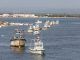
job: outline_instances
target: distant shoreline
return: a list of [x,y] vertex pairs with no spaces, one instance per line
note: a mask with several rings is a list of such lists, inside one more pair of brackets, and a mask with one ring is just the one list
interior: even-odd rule
[[0,17],[1,18],[80,18],[80,17]]
[[78,17],[39,17],[42,18],[80,18]]
[[51,13],[53,14],[49,13],[48,14],[46,13],[36,13],[38,14],[33,13],[33,14],[22,13],[18,14],[20,13],[2,13],[4,14],[0,14],[0,18],[80,18],[80,14],[55,14]]

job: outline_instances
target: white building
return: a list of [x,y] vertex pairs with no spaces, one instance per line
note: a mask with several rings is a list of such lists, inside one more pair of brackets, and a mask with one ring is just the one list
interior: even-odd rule
[[2,17],[9,17],[11,15],[9,14],[2,14]]
[[14,14],[11,16],[16,17],[37,17],[39,16],[35,16],[35,14]]
[[36,18],[39,17],[34,15],[36,14],[1,14],[0,17],[16,17],[14,18],[19,17],[27,18],[28,17]]

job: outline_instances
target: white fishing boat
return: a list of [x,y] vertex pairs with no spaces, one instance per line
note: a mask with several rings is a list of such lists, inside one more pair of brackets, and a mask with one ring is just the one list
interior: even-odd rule
[[[34,43],[33,41],[33,47],[31,48],[30,46],[29,51],[34,54],[39,54],[43,55],[44,54],[44,50],[45,50],[43,46],[43,42],[41,40],[39,36],[40,34],[40,30],[36,31],[39,33],[35,34],[33,35],[35,35],[35,39],[33,39]],[[35,30],[34,32],[36,32]]]
[[59,24],[59,20],[55,20],[57,21],[52,21],[52,25]]
[[46,30],[51,27],[50,22],[48,21],[46,21],[44,25],[43,30]]
[[31,24],[28,30],[29,33],[32,33],[33,32],[33,28]]
[[36,35],[37,33],[37,35],[41,32],[39,31],[34,31],[33,34]]
[[36,31],[41,30],[41,29],[39,25],[40,24],[36,24],[33,26],[33,30]]
[[41,30],[40,24],[43,22],[38,20],[34,23],[36,24],[33,26],[33,30],[36,31]]
[[51,22],[48,20],[44,23],[49,24]]
[[34,22],[39,24],[43,22],[39,20],[36,21],[38,22]]
[[29,48],[30,53],[34,54],[38,54],[43,55],[44,54],[44,50],[45,50],[43,47],[43,42],[38,38],[36,39],[34,39],[34,46],[31,48]]
[[59,24],[59,20],[58,21],[57,19],[56,24]]
[[23,35],[22,31],[17,30],[14,36],[10,41],[11,41],[10,46],[15,47],[24,47],[25,45],[26,40],[23,36]]

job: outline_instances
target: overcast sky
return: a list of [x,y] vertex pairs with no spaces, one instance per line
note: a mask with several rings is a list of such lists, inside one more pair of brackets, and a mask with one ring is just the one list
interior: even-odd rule
[[80,0],[0,0],[0,8],[72,8],[79,9],[80,7]]

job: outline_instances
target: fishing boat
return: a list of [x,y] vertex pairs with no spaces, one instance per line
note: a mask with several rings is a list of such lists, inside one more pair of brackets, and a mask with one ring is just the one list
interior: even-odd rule
[[41,24],[42,22],[43,21],[37,20],[35,23]]
[[58,21],[57,19],[56,24],[59,24],[59,20]]
[[55,20],[57,21],[52,21],[52,25],[59,24],[59,20]]
[[33,28],[31,24],[28,30],[29,33],[32,33],[33,32]]
[[37,35],[41,32],[39,31],[34,31],[33,34],[35,35]]
[[45,50],[43,46],[43,42],[41,40],[38,33],[37,35],[36,33],[36,38],[32,40],[34,41],[33,46],[29,48],[30,53],[34,54],[38,54],[43,55],[44,54],[44,50]]
[[41,29],[39,25],[40,24],[36,24],[33,26],[33,30],[36,31],[41,30]]
[[20,47],[18,48],[23,47],[25,46],[26,39],[23,37],[23,32],[18,30],[16,30],[16,32],[12,39],[9,41],[11,42],[10,46],[15,47]]
[[48,22],[47,20],[44,25],[43,30],[46,30],[51,27],[50,24],[49,20]]
[[34,54],[44,54],[43,42],[41,40],[37,39],[35,39],[34,42],[34,47],[29,49],[30,52]]

